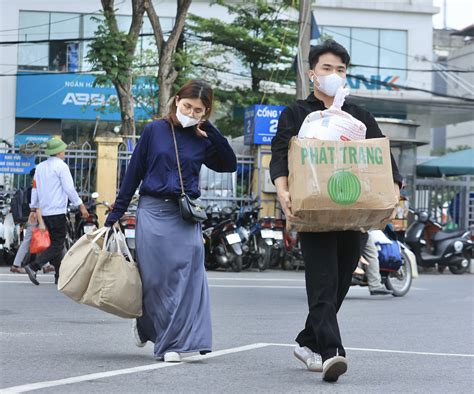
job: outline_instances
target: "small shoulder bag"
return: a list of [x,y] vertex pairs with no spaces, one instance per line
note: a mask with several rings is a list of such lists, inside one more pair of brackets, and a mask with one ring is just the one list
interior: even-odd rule
[[181,214],[184,220],[191,223],[199,223],[207,219],[207,216],[205,208],[201,206],[194,201],[185,193],[182,175],[180,162],[177,144],[174,127],[171,121],[170,123],[175,149],[176,156],[181,189],[181,194],[179,198],[178,197],[178,202]]

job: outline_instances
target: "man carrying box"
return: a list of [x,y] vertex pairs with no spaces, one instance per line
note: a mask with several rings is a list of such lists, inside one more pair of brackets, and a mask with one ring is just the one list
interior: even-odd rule
[[[305,263],[305,273],[309,312],[304,329],[299,334],[296,339],[297,345],[293,354],[307,366],[309,370],[323,372],[323,380],[334,383],[347,369],[346,353],[342,344],[337,318],[337,313],[350,287],[352,273],[357,265],[361,254],[359,231],[321,231],[319,232],[300,232],[301,245]],[[298,223],[299,218],[293,215],[288,180],[289,173],[288,150],[291,138],[297,135],[306,116],[315,111],[323,111],[332,105],[337,90],[344,85],[350,57],[346,49],[333,40],[327,40],[322,44],[312,48],[309,55],[310,69],[307,73],[314,84],[314,92],[305,100],[299,100],[284,109],[279,119],[277,132],[272,142],[272,159],[270,165],[271,177],[276,186],[279,201],[287,219],[291,222]],[[370,113],[354,104],[344,103],[342,109],[366,125],[366,139],[379,138],[384,137],[377,123]],[[395,162],[391,156],[391,164],[394,186],[393,201],[398,201],[402,179]]]

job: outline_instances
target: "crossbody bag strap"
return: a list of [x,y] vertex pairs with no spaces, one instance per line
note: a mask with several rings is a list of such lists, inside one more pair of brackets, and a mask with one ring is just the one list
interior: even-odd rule
[[173,138],[175,149],[176,156],[178,168],[179,177],[180,179],[180,183],[182,195],[183,197],[185,194],[185,193],[182,176],[181,169],[180,161],[177,144],[173,122],[171,121],[169,122],[171,127]]

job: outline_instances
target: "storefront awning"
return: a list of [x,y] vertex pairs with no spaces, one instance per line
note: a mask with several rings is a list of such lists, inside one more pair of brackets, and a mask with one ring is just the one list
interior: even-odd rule
[[469,149],[461,151],[448,154],[438,158],[432,159],[417,166],[417,175],[427,177],[455,176],[466,175],[474,175],[474,149]]

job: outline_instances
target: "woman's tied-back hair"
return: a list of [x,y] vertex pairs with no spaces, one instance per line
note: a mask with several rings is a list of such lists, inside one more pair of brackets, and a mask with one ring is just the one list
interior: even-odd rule
[[181,99],[201,99],[202,102],[206,109],[202,120],[207,120],[212,112],[213,98],[213,91],[210,85],[206,82],[202,80],[190,80],[179,89],[175,96],[173,96],[169,111],[165,118],[176,126],[180,124],[176,116],[177,105],[176,104],[176,95]]

